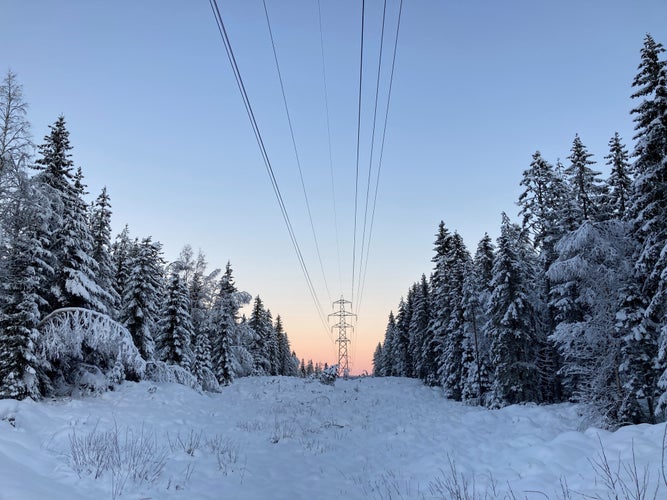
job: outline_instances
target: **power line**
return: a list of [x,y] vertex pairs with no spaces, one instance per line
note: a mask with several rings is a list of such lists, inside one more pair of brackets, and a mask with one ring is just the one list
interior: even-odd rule
[[386,11],[387,1],[384,0],[383,5],[382,21],[378,62],[376,81],[373,118],[370,148],[368,171],[367,186],[365,200],[364,218],[360,259],[359,281],[357,291],[357,306],[359,305],[360,297],[360,292],[362,284],[362,272],[364,260],[364,254],[368,214],[368,207],[370,195],[370,188],[371,182],[376,129],[379,92],[384,42]]
[[331,296],[325,273],[316,232],[313,221],[312,214],[303,177],[302,169],[291,118],[285,92],[284,84],[277,55],[277,52],[267,7],[265,0],[263,0],[263,5],[272,47],[277,73],[279,78],[282,96],[289,127],[293,147],[299,174],[302,189],[304,197],[311,229],[315,245],[316,252],[318,259],[325,287],[329,301],[331,301]]
[[365,0],[362,0],[361,21],[360,63],[359,70],[358,114],[357,121],[356,165],[355,182],[354,221],[352,263],[352,284],[351,297],[353,303],[354,301],[355,270],[356,266],[356,245],[357,223],[358,195],[359,162],[360,152],[360,142],[361,120],[362,96],[363,70],[364,34]]
[[358,313],[361,306],[361,298],[363,295],[368,265],[368,258],[370,251],[370,247],[372,236],[378,194],[378,190],[382,164],[385,142],[391,96],[393,86],[393,82],[395,67],[398,42],[402,15],[403,0],[400,0],[399,7],[392,61],[385,114],[382,138],[381,143],[375,187],[373,206],[371,214],[371,220],[369,232],[369,237],[366,256],[366,261],[364,265],[363,276],[363,283],[357,308]]
[[310,293],[323,326],[333,343],[333,339],[330,333],[315,289],[309,274],[286,208],[265,146],[241,75],[231,45],[218,5],[216,0],[209,0],[216,22],[221,37],[238,87],[256,139],[277,200],[291,240]]
[[336,195],[334,175],[330,120],[329,100],[328,93],[325,58],[322,19],[321,2],[322,1],[318,0],[318,15],[320,35],[320,42],[322,65],[322,76],[324,91],[327,131],[328,145],[329,163],[331,183],[332,199],[334,219],[335,238],[336,244],[339,287],[342,294],[342,275],[341,260],[336,200]]

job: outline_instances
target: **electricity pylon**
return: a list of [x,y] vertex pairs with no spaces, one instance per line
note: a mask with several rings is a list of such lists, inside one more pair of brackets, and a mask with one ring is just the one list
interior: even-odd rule
[[356,317],[356,315],[351,312],[346,311],[345,306],[347,303],[351,307],[352,303],[343,299],[342,295],[338,301],[333,302],[333,308],[338,304],[339,310],[329,315],[338,318],[338,323],[332,326],[331,329],[338,328],[338,338],[336,341],[338,344],[338,374],[347,377],[349,373],[348,344],[350,341],[347,336],[347,330],[348,328],[353,330],[353,326],[347,322],[347,317]]

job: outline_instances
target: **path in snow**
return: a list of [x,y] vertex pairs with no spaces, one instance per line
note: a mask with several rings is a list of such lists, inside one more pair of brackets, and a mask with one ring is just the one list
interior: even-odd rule
[[[221,394],[203,395],[181,386],[146,383],[125,383],[115,391],[91,398],[37,403],[6,400],[0,402],[0,499],[85,498],[133,498],[233,499],[446,498],[442,486],[450,472],[450,459],[482,495],[495,483],[498,498],[509,488],[520,498],[559,497],[561,479],[574,491],[607,498],[608,491],[596,480],[591,461],[599,458],[601,441],[611,465],[631,462],[633,445],[639,469],[649,463],[650,483],[658,484],[664,424],[633,426],[611,433],[595,429],[578,432],[581,421],[575,405],[515,406],[495,411],[466,406],[443,398],[440,392],[415,380],[394,378],[338,380],[334,387],[301,379],[278,377],[240,378]],[[165,454],[164,468],[157,479],[149,481],[103,472],[97,480],[86,471],[74,472],[70,441],[100,436],[109,431],[119,437],[120,445],[141,439]]]

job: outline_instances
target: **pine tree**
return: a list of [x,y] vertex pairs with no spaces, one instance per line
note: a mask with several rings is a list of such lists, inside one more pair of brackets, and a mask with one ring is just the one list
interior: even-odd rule
[[625,215],[628,203],[632,181],[632,171],[627,150],[617,131],[609,142],[610,153],[605,158],[610,166],[610,176],[608,180],[609,190],[609,205],[612,216],[619,219],[623,219]]
[[49,226],[51,233],[49,249],[53,257],[54,282],[50,288],[50,305],[53,309],[60,307],[82,307],[106,313],[105,302],[110,300],[109,294],[97,283],[98,265],[92,256],[93,242],[86,214],[86,205],[82,198],[84,187],[81,181],[81,173],[72,174],[73,164],[70,151],[69,133],[66,128],[64,117],[60,116],[50,128],[50,134],[45,137],[45,142],[38,147],[42,157],[36,161],[36,169],[41,170],[36,178],[50,202],[50,217]]
[[218,383],[213,371],[213,366],[211,358],[211,348],[209,338],[206,332],[195,332],[193,340],[193,362],[191,372],[197,379],[201,383],[204,390],[212,390],[211,385],[213,382]]
[[409,349],[413,366],[412,375],[423,380],[426,376],[425,362],[423,356],[430,315],[429,292],[429,285],[425,275],[423,273],[420,282],[414,285],[413,300],[413,312],[410,319],[409,328]]
[[119,298],[119,312],[123,306],[122,301],[123,294],[129,277],[131,260],[136,256],[139,244],[137,240],[130,240],[129,228],[126,224],[122,230],[116,237],[114,242],[111,247],[111,251],[113,270],[113,287]]
[[493,272],[494,247],[490,237],[486,233],[479,243],[473,262],[466,271],[463,290],[464,337],[463,344],[463,370],[467,377],[462,382],[462,400],[470,402],[483,403],[485,394],[489,390],[491,382],[490,351],[490,342],[486,329],[488,321],[487,312],[489,305],[491,293],[491,283]]
[[465,272],[470,263],[470,256],[460,235],[455,232],[451,238],[449,251],[444,257],[445,278],[441,283],[441,297],[444,301],[444,310],[440,312],[444,319],[444,328],[440,336],[436,336],[437,345],[439,355],[437,360],[438,372],[438,377],[446,395],[456,400],[461,400],[462,382],[467,376],[463,371],[464,308],[463,308]]
[[595,161],[591,160],[592,154],[588,152],[578,135],[576,135],[571,149],[571,154],[568,158],[572,163],[564,172],[576,200],[578,209],[578,222],[580,223],[586,220],[604,220],[606,217],[603,201],[605,196],[604,184],[600,177],[600,172],[592,170],[590,166],[595,164]]
[[450,312],[447,294],[447,286],[448,262],[447,257],[450,252],[452,244],[452,237],[442,220],[439,225],[434,248],[435,254],[431,261],[436,264],[430,280],[430,316],[429,323],[423,345],[423,351],[421,356],[422,364],[422,371],[425,375],[424,381],[431,386],[441,383],[438,374],[438,365],[437,361],[447,325],[449,321]]
[[175,364],[187,370],[191,370],[194,360],[191,343],[194,333],[190,317],[188,290],[178,274],[174,272],[171,276],[166,291],[165,301],[157,328],[156,351],[158,359],[170,364]]
[[410,336],[409,327],[412,315],[415,290],[417,286],[414,286],[409,289],[405,299],[400,301],[396,317],[396,326],[392,349],[394,360],[394,376],[408,377],[411,376],[412,365],[412,361],[409,349],[409,340]]
[[383,358],[382,362],[383,376],[396,376],[396,360],[394,355],[395,345],[397,340],[396,321],[393,312],[390,312],[384,338]]
[[[215,300],[216,284],[216,278],[220,271],[219,269],[215,269],[211,273],[207,273],[207,264],[205,256],[200,249],[195,260],[192,257],[192,249],[188,244],[181,253],[181,259],[176,264],[177,267],[189,289],[190,311],[194,332],[209,331],[210,337],[210,311]],[[211,338],[212,346],[214,340]]]
[[274,330],[276,335],[278,348],[277,359],[277,375],[290,376],[294,376],[296,373],[289,340],[288,336],[284,329],[280,315],[277,315],[274,326]]
[[372,371],[374,377],[379,377],[384,376],[383,361],[383,352],[382,343],[379,342],[374,352],[373,357],[373,373]]
[[135,344],[144,360],[151,360],[154,356],[154,334],[157,324],[163,286],[161,247],[160,242],[153,242],[149,236],[142,240],[138,247],[136,255],[129,260],[129,272],[123,295],[123,307],[120,314],[121,321],[131,333]]
[[532,235],[534,248],[541,248],[547,235],[552,228],[555,215],[553,206],[559,201],[554,199],[553,185],[555,180],[555,174],[553,166],[542,157],[540,152],[536,151],[533,155],[530,168],[524,171],[520,185],[525,188],[519,198],[518,204],[520,208],[519,214],[522,218],[522,227]]
[[[664,357],[658,358],[659,346],[667,344],[660,334],[666,312],[664,274],[666,256],[664,250],[667,240],[667,131],[667,73],[665,61],[660,61],[660,55],[665,49],[648,34],[644,41],[638,73],[632,84],[637,89],[631,97],[642,100],[632,112],[635,116],[636,143],[633,155],[636,159],[633,168],[635,175],[632,186],[632,194],[627,213],[633,239],[637,245],[635,256],[635,284],[627,292],[624,327],[626,344],[624,348],[626,359],[623,369],[627,378],[626,387],[641,405],[639,419],[652,422],[656,409],[656,399],[659,395],[658,388],[658,379],[664,371],[666,363]],[[667,380],[661,382],[662,389],[667,389]]]
[[90,215],[90,227],[93,245],[91,255],[96,262],[99,270],[97,276],[97,280],[101,288],[107,292],[109,299],[105,301],[105,306],[107,310],[112,317],[117,317],[117,311],[120,305],[120,296],[114,285],[115,279],[114,265],[111,250],[111,208],[110,199],[105,186],[102,191],[93,204]]
[[273,327],[268,311],[264,308],[264,304],[258,295],[254,302],[252,312],[249,321],[249,325],[256,335],[255,341],[251,348],[251,352],[254,362],[254,373],[258,375],[268,375],[271,371],[270,346]]
[[491,339],[490,354],[494,372],[491,405],[498,406],[529,401],[540,401],[540,396],[535,381],[538,380],[536,328],[533,322],[534,314],[531,298],[533,294],[534,272],[534,263],[526,240],[520,228],[510,222],[507,216],[503,214],[501,233],[497,241],[497,249],[494,260],[492,286],[488,315],[489,319],[488,333]]
[[554,285],[551,299],[559,320],[552,337],[558,346],[563,360],[564,382],[569,385],[568,390],[575,400],[593,406],[597,418],[602,418],[604,426],[613,426],[625,420],[621,410],[627,397],[626,390],[622,387],[620,370],[622,339],[616,328],[617,314],[622,300],[619,291],[624,289],[632,274],[631,258],[632,248],[628,241],[626,225],[618,220],[610,220],[605,222],[584,222],[580,228],[564,237],[556,247],[559,256],[549,269],[549,276]]
[[38,203],[26,201],[16,223],[23,227],[15,233],[9,245],[2,249],[2,261],[7,274],[2,283],[2,293],[0,297],[0,398],[22,399],[27,397],[38,398],[41,393],[38,375],[40,368],[40,362],[35,352],[34,343],[38,335],[37,327],[40,319],[40,308],[46,304],[46,300],[41,294],[51,276],[52,270],[48,264],[49,254],[45,248],[46,218]]
[[233,379],[232,358],[232,340],[235,336],[235,332],[237,328],[238,314],[240,307],[249,300],[249,296],[238,292],[233,278],[231,265],[228,261],[224,275],[220,278],[219,289],[212,308],[209,331],[209,337],[212,344],[212,359],[214,371],[219,382],[225,385],[231,383]]

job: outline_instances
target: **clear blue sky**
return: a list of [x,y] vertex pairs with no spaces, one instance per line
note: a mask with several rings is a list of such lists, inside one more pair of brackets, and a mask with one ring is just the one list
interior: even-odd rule
[[[335,349],[319,322],[286,232],[207,1],[91,1],[1,0],[3,69],[16,71],[29,103],[35,142],[39,143],[59,114],[66,115],[76,164],[82,167],[92,198],[106,185],[112,197],[115,230],[128,223],[133,236],[151,235],[164,244],[165,257],[172,260],[186,242],[205,251],[212,268],[231,260],[239,285],[254,295],[259,293],[274,313],[281,313],[299,355],[333,362]],[[537,148],[551,161],[568,156],[573,136],[578,133],[606,175],[607,142],[616,130],[631,148],[631,89],[645,32],[667,44],[667,4],[664,0],[514,1],[405,0],[375,226],[363,303],[352,350],[354,370],[368,369],[371,349],[382,337],[388,312],[422,272],[429,273],[432,243],[439,220],[461,233],[472,251],[486,230],[495,238],[502,210],[514,217],[521,175]],[[316,0],[267,1],[310,202],[332,300],[351,290],[357,91],[359,58],[360,0],[321,0],[331,117],[333,157],[342,275],[339,279],[333,211]],[[218,0],[272,162],[310,272],[326,312],[330,307],[315,253],[260,0]],[[378,0],[367,0],[365,85],[359,191],[364,194],[382,2]],[[389,26],[393,27],[398,0],[389,0]]]

